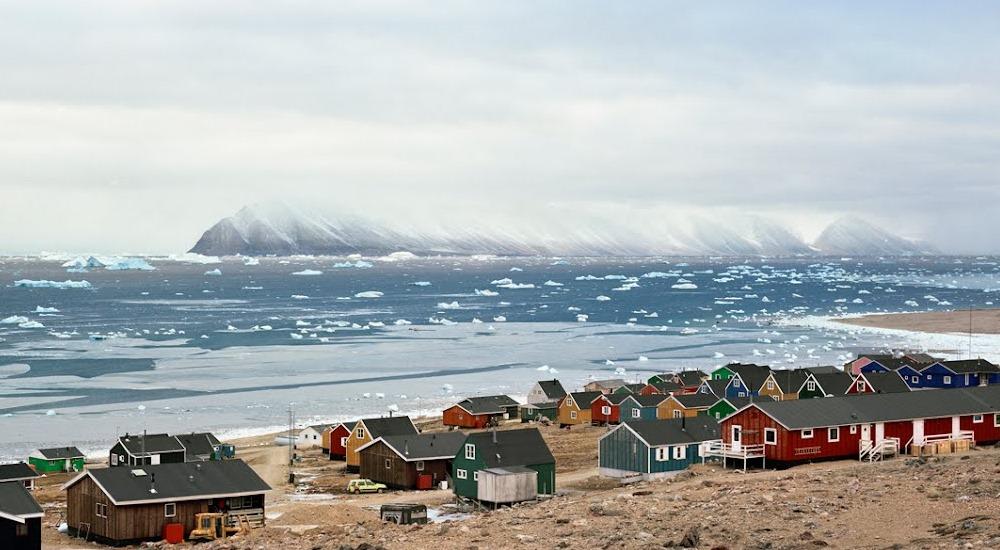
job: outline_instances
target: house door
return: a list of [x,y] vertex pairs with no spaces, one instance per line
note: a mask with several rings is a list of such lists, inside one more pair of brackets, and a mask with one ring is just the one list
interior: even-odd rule
[[918,446],[924,445],[924,420],[913,420],[913,445]]
[[957,437],[961,430],[960,423],[960,417],[955,415],[952,419],[952,435]]
[[731,428],[731,436],[732,450],[735,452],[741,452],[741,443],[742,429],[740,425],[733,425]]
[[885,427],[884,423],[877,423],[875,426],[875,440],[876,444],[881,443],[885,438]]
[[861,424],[861,441],[870,444],[871,440],[871,425],[867,424]]

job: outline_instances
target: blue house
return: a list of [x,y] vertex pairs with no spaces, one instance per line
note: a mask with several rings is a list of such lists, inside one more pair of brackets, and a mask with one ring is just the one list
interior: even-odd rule
[[771,367],[752,364],[743,364],[735,363],[726,366],[733,374],[729,381],[725,391],[725,397],[730,398],[746,398],[759,397],[759,391],[771,374]]
[[602,436],[599,441],[599,471],[601,475],[614,478],[637,476],[648,479],[670,476],[686,469],[692,464],[704,461],[702,449],[707,442],[721,439],[718,421],[705,416],[663,420],[639,420],[624,422]]
[[900,374],[911,388],[958,388],[979,386],[1000,382],[1000,367],[988,361],[981,359],[973,360],[938,361],[918,371],[914,369],[900,370]]
[[620,412],[620,420],[623,422],[633,420],[655,420],[657,417],[657,408],[660,403],[669,398],[669,395],[658,394],[644,395],[639,395],[633,394],[628,396],[619,404]]

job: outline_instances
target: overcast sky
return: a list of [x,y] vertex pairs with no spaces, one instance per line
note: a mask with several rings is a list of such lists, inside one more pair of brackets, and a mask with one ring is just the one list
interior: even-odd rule
[[180,2],[0,1],[0,252],[75,251],[177,252],[189,249],[204,229],[246,204],[279,198],[356,209],[409,208],[446,217],[450,201],[483,209],[580,201],[592,204],[661,204],[694,209],[737,208],[781,219],[808,237],[837,215],[854,212],[908,236],[926,237],[948,251],[1000,252],[994,224],[1000,210],[1000,2],[785,2],[387,1]]

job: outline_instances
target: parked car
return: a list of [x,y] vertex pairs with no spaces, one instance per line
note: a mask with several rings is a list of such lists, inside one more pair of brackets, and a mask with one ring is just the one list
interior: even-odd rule
[[387,487],[386,485],[374,482],[369,479],[356,479],[350,481],[346,490],[350,493],[358,494],[363,493],[382,493]]

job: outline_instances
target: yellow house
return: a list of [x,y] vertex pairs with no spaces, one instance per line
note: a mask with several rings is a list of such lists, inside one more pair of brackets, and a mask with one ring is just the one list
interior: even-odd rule
[[569,425],[586,424],[591,424],[591,410],[590,406],[593,400],[604,394],[600,391],[589,391],[587,392],[576,392],[568,394],[559,404],[557,416],[559,424],[563,426]]
[[709,407],[715,404],[719,400],[716,396],[706,393],[679,394],[672,395],[662,402],[657,407],[657,419],[665,419],[687,417],[693,417],[699,414],[705,414]]
[[773,370],[762,386],[759,393],[760,397],[769,397],[777,401],[798,399],[798,393],[811,372],[805,369],[781,369],[779,370]]
[[359,471],[360,459],[357,449],[382,436],[403,435],[416,435],[418,431],[411,419],[407,416],[391,417],[373,418],[359,420],[354,426],[346,442],[346,458],[347,470],[353,472]]

